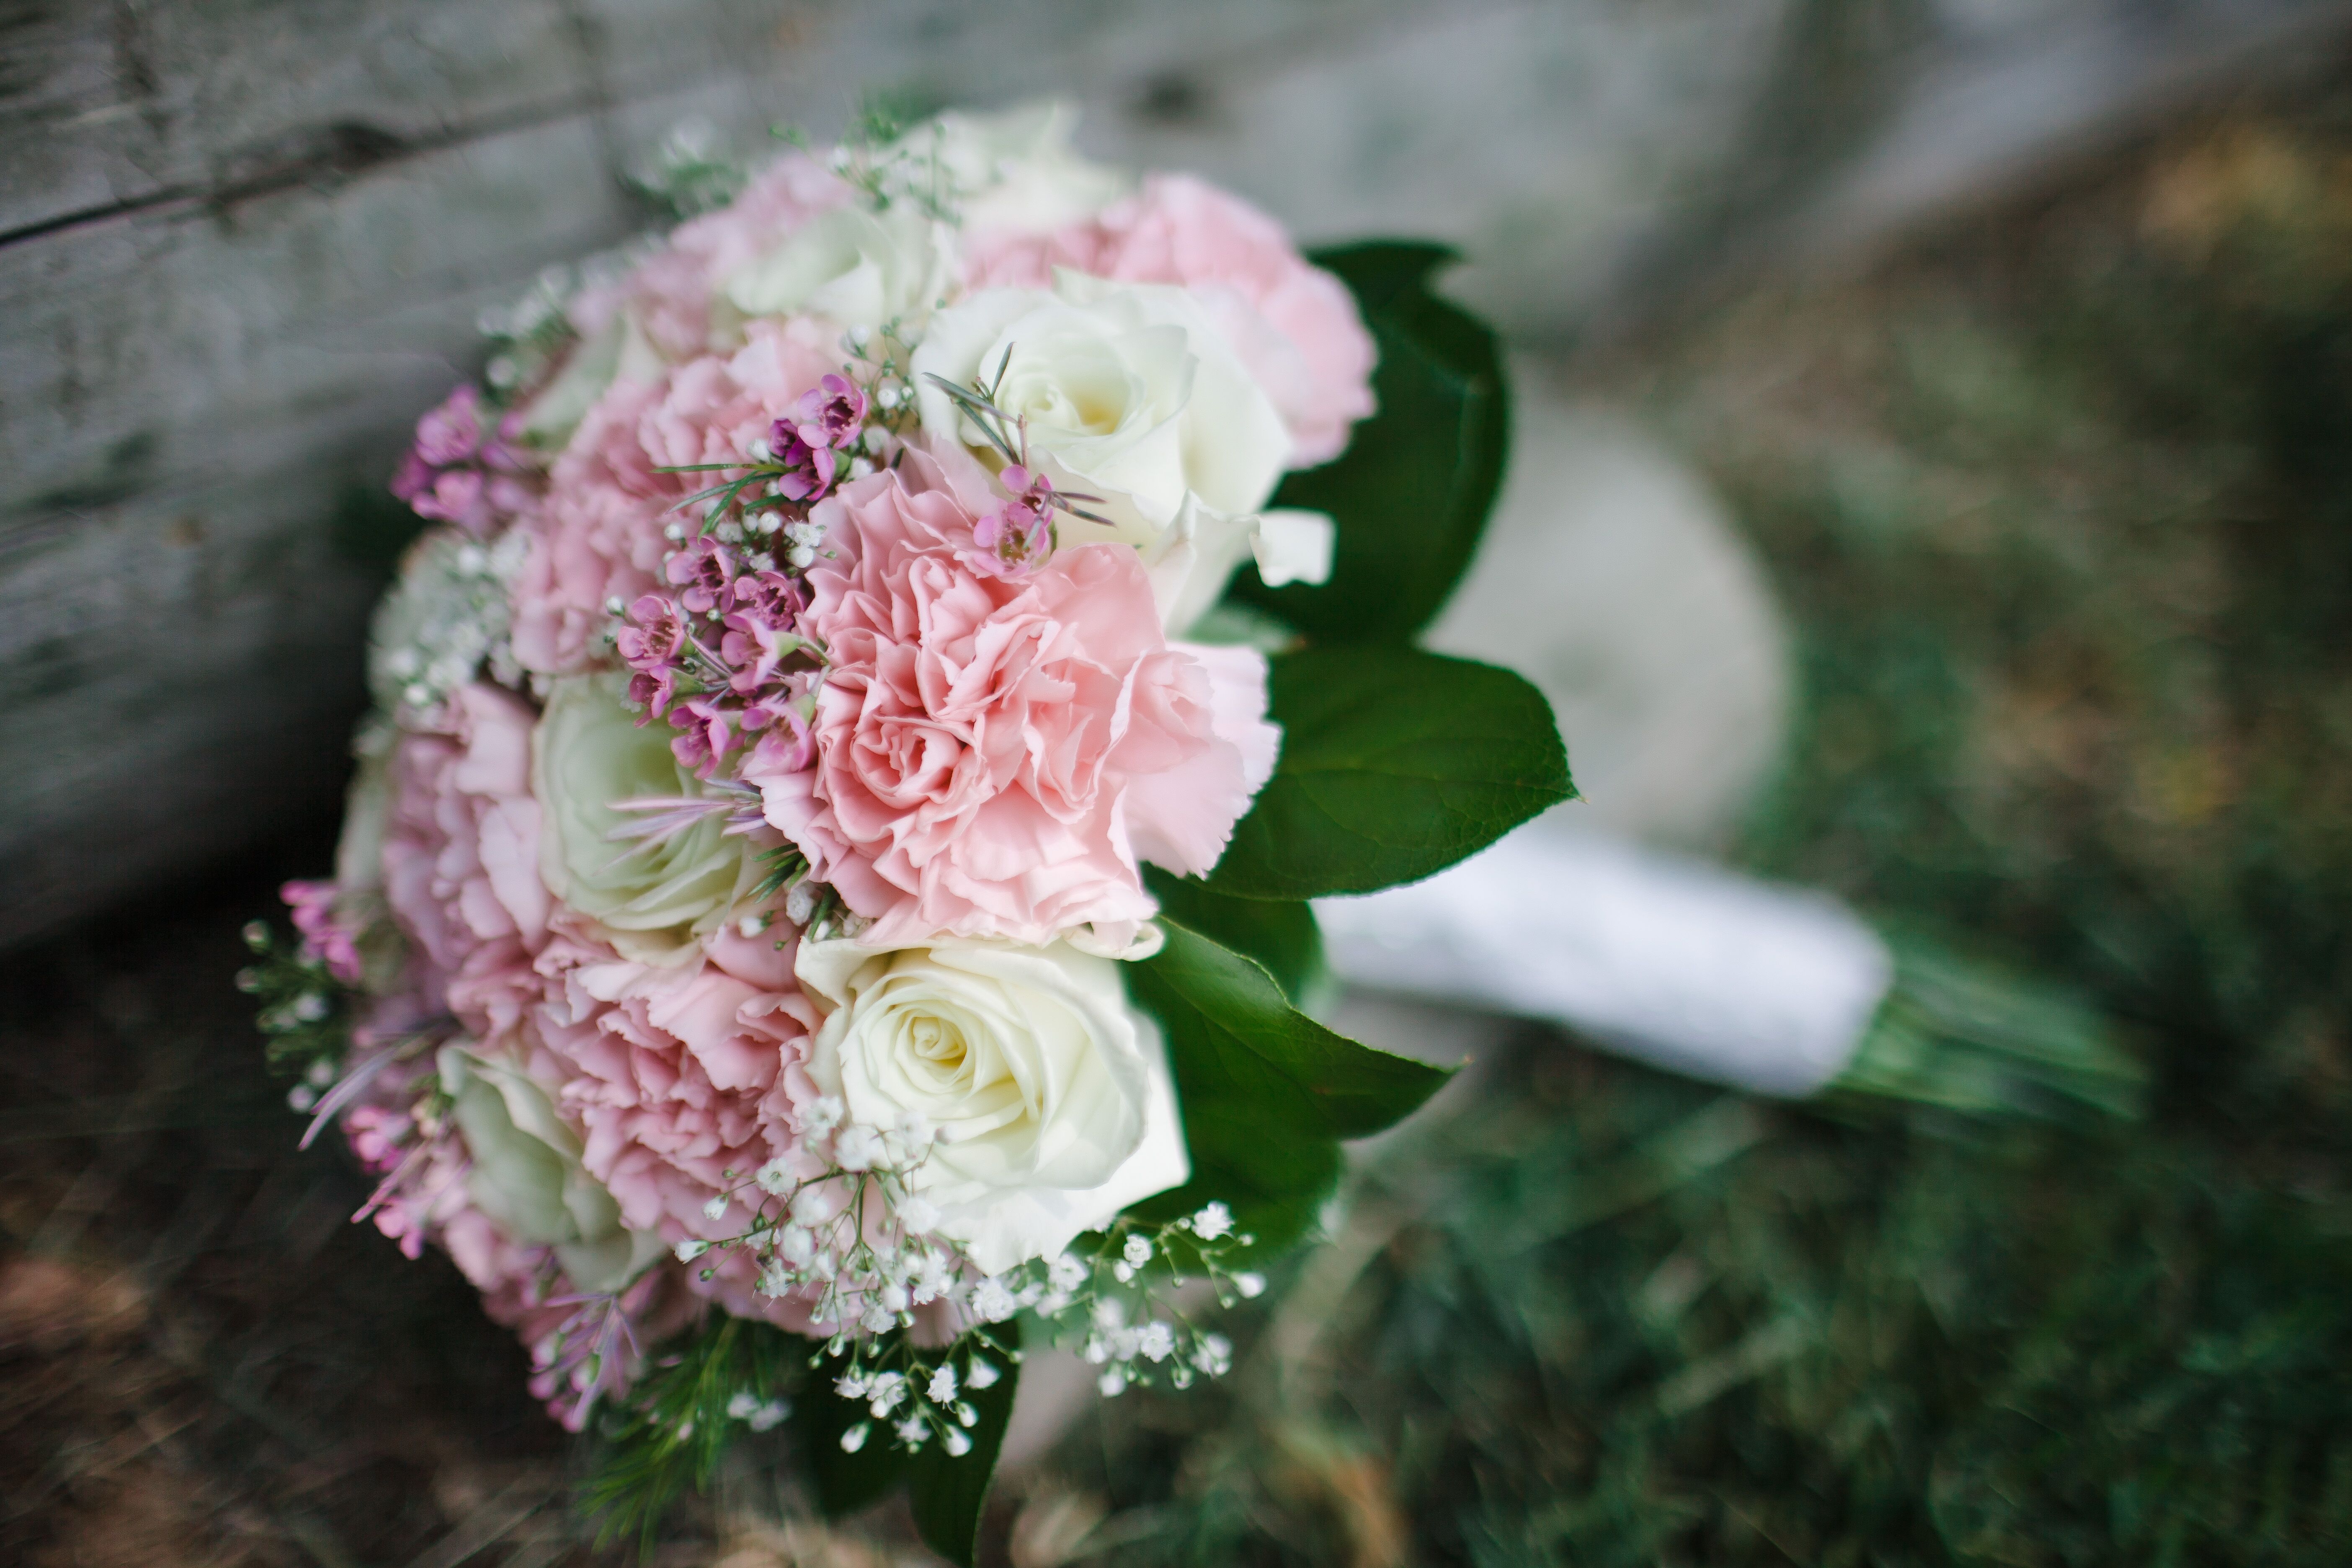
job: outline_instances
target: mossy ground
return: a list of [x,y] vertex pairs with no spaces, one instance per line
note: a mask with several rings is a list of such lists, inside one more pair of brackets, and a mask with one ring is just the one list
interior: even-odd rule
[[[1217,1390],[1110,1402],[995,1508],[991,1548],[1018,1563],[2336,1563],[2352,1557],[2352,110],[2339,98],[2203,121],[2049,196],[1919,245],[1865,278],[1735,300],[1574,366],[1584,389],[1637,410],[1709,474],[1749,529],[1800,632],[1803,702],[1785,769],[1742,837],[1740,858],[2077,984],[2132,1026],[2158,1089],[2144,1124],[1993,1131],[1932,1118],[1764,1105],[1623,1066],[1530,1029],[1454,1110],[1383,1146],[1336,1232],[1266,1310],[1238,1315],[1243,1362]],[[522,1392],[522,1358],[438,1260],[412,1265],[348,1215],[359,1184],[328,1152],[299,1155],[229,979],[270,877],[177,889],[5,963],[0,1129],[0,1557],[36,1563],[551,1563],[588,1553],[562,1503],[575,1460]],[[681,1514],[665,1561],[709,1562],[730,1510],[773,1507],[773,1488],[739,1470],[719,1502]],[[866,1546],[800,1529],[730,1535],[739,1564],[877,1561]],[[322,824],[283,847],[286,874],[324,863]]]

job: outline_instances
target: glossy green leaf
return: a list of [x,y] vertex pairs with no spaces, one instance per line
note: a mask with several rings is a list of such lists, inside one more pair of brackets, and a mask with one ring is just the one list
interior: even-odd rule
[[[973,1568],[979,1529],[1017,1389],[1019,1363],[980,1348],[967,1339],[951,1355],[978,1418],[968,1433],[973,1446],[965,1456],[950,1456],[940,1442],[933,1441],[908,1461],[910,1506],[919,1531],[928,1546],[959,1568]],[[1001,1373],[997,1382],[985,1390],[968,1391],[968,1373],[971,1354],[978,1351]]]
[[1433,619],[1472,558],[1500,486],[1510,433],[1507,385],[1495,334],[1481,321],[1429,289],[1430,278],[1456,257],[1445,247],[1382,240],[1318,252],[1312,259],[1339,276],[1354,293],[1380,353],[1373,384],[1379,411],[1357,426],[1347,449],[1332,463],[1286,479],[1271,505],[1327,511],[1339,524],[1332,574],[1327,584],[1268,589],[1245,572],[1233,589],[1234,596],[1264,605],[1318,641],[1405,641]]
[[1271,660],[1271,714],[1285,729],[1277,767],[1206,883],[1211,891],[1238,898],[1293,900],[1337,893],[1365,892],[1425,877],[1476,851],[1538,813],[1573,795],[1565,752],[1547,702],[1532,685],[1508,670],[1407,647],[1359,646],[1308,648]]
[[1307,1010],[1330,984],[1319,931],[1311,908],[1305,902],[1238,898],[1218,893],[1201,881],[1147,867],[1145,879],[1166,916],[1262,964],[1273,976],[1292,1005]]
[[1172,920],[1163,919],[1168,939],[1160,954],[1129,968],[1129,994],[1160,1021],[1166,1034],[1194,1172],[1186,1186],[1138,1207],[1139,1215],[1158,1220],[1191,1212],[1212,1199],[1231,1205],[1241,1226],[1269,1253],[1305,1234],[1341,1171],[1339,1139],[1367,1135],[1391,1125],[1423,1102],[1450,1076],[1445,1070],[1368,1047],[1328,1029],[1291,1006],[1264,966]]
[[[892,1443],[888,1423],[872,1420],[865,1405],[841,1397],[832,1387],[833,1371],[821,1365],[794,1405],[792,1426],[822,1510],[827,1518],[840,1518],[858,1511],[884,1497],[908,1472],[909,1457]],[[856,1453],[845,1452],[840,1445],[844,1433],[861,1423],[869,1424],[868,1437]]]

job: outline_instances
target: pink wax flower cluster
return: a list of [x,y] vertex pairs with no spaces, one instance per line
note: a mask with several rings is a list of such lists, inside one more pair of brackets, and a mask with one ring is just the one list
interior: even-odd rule
[[[1255,474],[1328,460],[1370,407],[1371,342],[1346,291],[1255,209],[1194,180],[1073,181],[1055,200],[941,183],[992,178],[1020,156],[991,142],[984,157],[791,155],[561,309],[573,338],[507,403],[467,384],[422,417],[393,490],[437,528],[412,565],[376,623],[383,667],[434,682],[435,701],[388,704],[363,729],[337,879],[286,885],[307,983],[341,987],[349,1043],[310,1065],[296,1102],[341,1135],[377,1186],[362,1215],[409,1253],[441,1247],[532,1349],[534,1390],[575,1429],[636,1375],[651,1345],[714,1311],[847,1338],[951,1331],[1069,1295],[1069,1238],[1185,1180],[1188,1156],[1160,1033],[1127,1001],[1118,966],[1159,940],[1144,867],[1207,874],[1273,771],[1279,747],[1261,653],[1184,642],[1154,572],[1211,549],[1185,533],[1220,465],[1181,407],[1200,365],[1244,367]],[[1059,270],[1189,292],[1199,310],[1065,308],[1038,363],[1069,384],[1012,385],[1009,349],[958,395],[994,423],[987,449],[924,422],[915,359],[931,326],[985,289],[1045,289]],[[845,1058],[903,968],[910,994],[985,993],[956,1026],[1012,1030],[966,1065],[1001,1071],[952,1136],[880,1100]],[[1157,542],[1118,529],[1171,510],[1127,504],[1173,484],[1183,505]],[[953,1205],[921,1196],[924,1159],[963,1160]],[[1022,1147],[1008,1134],[1065,1099],[1081,1108]],[[940,1057],[890,1081],[960,1082]],[[1257,522],[1246,499],[1214,520],[1235,531]],[[993,1182],[1003,1212],[958,1219]],[[890,1194],[845,1219],[847,1192]],[[945,204],[915,225],[892,202]]]
[[476,386],[465,384],[419,420],[413,447],[392,483],[392,492],[426,520],[448,523],[477,538],[484,538],[530,506],[536,493],[529,463],[515,445],[511,416],[493,422]]
[[362,976],[362,963],[357,944],[361,932],[336,911],[340,889],[333,881],[291,879],[281,886],[280,898],[289,907],[290,919],[302,940],[304,954],[323,963],[331,976],[347,984],[356,984]]
[[[675,592],[642,595],[626,611],[627,624],[615,634],[615,652],[632,672],[630,697],[644,710],[641,722],[665,718],[680,732],[671,744],[679,763],[705,780],[743,745],[756,742],[761,765],[804,768],[813,755],[810,731],[798,704],[814,682],[814,671],[804,658],[794,671],[785,668],[806,645],[793,631],[806,599],[802,583],[771,569],[745,571],[733,550],[711,539],[699,537],[670,558],[664,572]],[[717,637],[707,638],[698,628],[716,626]]]
[[776,420],[769,438],[773,458],[785,471],[776,483],[776,493],[793,501],[809,504],[832,489],[841,465],[841,454],[855,447],[863,436],[869,405],[866,393],[839,374],[828,374],[799,401],[793,418]]

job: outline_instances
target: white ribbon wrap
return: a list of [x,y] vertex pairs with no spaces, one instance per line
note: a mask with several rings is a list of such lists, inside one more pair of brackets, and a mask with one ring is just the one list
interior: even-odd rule
[[1838,900],[1821,893],[1765,883],[1696,861],[1546,822],[1521,828],[1487,850],[1424,881],[1369,895],[1316,901],[1331,968],[1345,983],[1562,1023],[1642,1060],[1694,1076],[1778,1096],[1804,1097],[1835,1079],[1851,1061],[1893,979],[1892,955],[1875,931]]

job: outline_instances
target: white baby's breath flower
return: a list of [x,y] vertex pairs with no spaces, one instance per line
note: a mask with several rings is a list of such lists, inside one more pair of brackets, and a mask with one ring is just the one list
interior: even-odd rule
[[937,1205],[926,1197],[917,1195],[908,1198],[898,1208],[898,1218],[909,1236],[925,1236],[938,1225],[941,1211]]
[[973,1390],[985,1390],[1000,1381],[1001,1372],[992,1363],[975,1357],[969,1363],[965,1381],[968,1387]]
[[1192,1216],[1188,1223],[1193,1233],[1202,1240],[1217,1240],[1230,1233],[1234,1223],[1232,1213],[1223,1203],[1212,1201]]
[[1013,1317],[1019,1308],[1011,1291],[1000,1279],[990,1277],[980,1281],[972,1289],[970,1305],[973,1315],[987,1322],[1003,1322]]
[[868,1126],[853,1125],[840,1131],[835,1142],[835,1162],[843,1171],[862,1172],[870,1169],[882,1161],[885,1152],[882,1136]]
[[1234,1282],[1240,1294],[1246,1299],[1253,1299],[1262,1294],[1266,1287],[1266,1280],[1263,1274],[1245,1270],[1233,1276]]
[[928,1395],[933,1403],[944,1405],[955,1400],[958,1394],[958,1380],[952,1364],[940,1366],[934,1373],[928,1385]]

